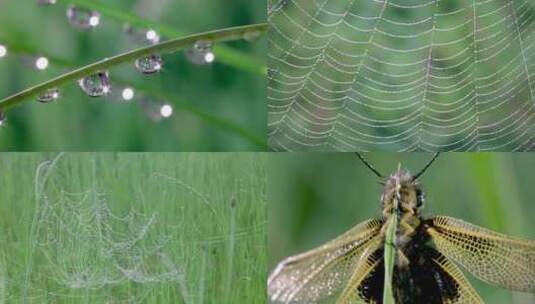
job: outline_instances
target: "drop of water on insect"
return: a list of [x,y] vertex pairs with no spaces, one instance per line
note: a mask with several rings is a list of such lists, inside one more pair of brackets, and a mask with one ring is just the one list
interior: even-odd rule
[[159,55],[154,54],[149,56],[137,59],[135,63],[136,68],[141,72],[145,74],[152,74],[158,72],[162,69],[163,64],[163,60],[161,56]]
[[96,11],[90,9],[73,6],[69,6],[67,10],[67,15],[69,23],[74,27],[82,30],[86,30],[97,27],[100,23],[100,13]]
[[98,97],[106,95],[111,92],[111,85],[109,76],[107,72],[99,72],[83,79],[79,80],[79,85],[86,94],[91,97]]
[[46,91],[42,94],[39,96],[37,100],[42,103],[49,103],[54,101],[58,99],[59,97],[59,89],[55,88],[53,88]]
[[7,56],[8,50],[7,52],[7,47],[3,45],[0,44],[0,58]]
[[200,40],[196,42],[193,47],[186,50],[186,57],[191,63],[201,65],[208,64],[212,63],[215,59],[215,55],[213,52],[213,45],[211,41]]

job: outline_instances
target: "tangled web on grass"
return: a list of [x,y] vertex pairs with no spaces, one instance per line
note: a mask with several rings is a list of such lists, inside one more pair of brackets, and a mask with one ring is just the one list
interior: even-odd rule
[[[132,209],[124,216],[115,215],[111,210],[104,194],[99,194],[94,189],[79,193],[71,193],[61,190],[53,196],[58,198],[52,201],[45,191],[37,192],[39,204],[35,214],[33,234],[38,252],[44,256],[47,262],[46,271],[51,275],[50,279],[69,289],[97,289],[128,282],[132,283],[147,284],[168,283],[178,286],[183,297],[188,298],[186,287],[185,276],[181,269],[177,266],[166,252],[166,247],[171,240],[156,231],[157,213],[147,216]],[[37,180],[37,185],[45,185]]]
[[272,0],[269,10],[270,36],[268,84],[269,138],[271,148],[275,150],[391,150],[396,151],[479,150],[523,151],[535,149],[535,6],[531,0],[358,0]]

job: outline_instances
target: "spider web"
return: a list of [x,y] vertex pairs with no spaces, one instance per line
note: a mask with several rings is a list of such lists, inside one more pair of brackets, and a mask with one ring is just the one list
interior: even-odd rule
[[281,0],[272,2],[268,9],[268,19],[270,24],[268,86],[269,140],[272,150],[348,150],[435,151],[439,150],[476,151],[527,151],[535,148],[535,49],[534,4],[527,0],[470,0],[464,1],[424,0]]
[[[166,283],[179,289],[184,301],[189,302],[189,295],[186,285],[185,275],[168,254],[168,249],[171,238],[158,232],[156,225],[158,218],[157,213],[147,214],[138,212],[132,208],[125,215],[117,215],[110,208],[104,193],[100,193],[94,188],[85,191],[73,193],[60,188],[48,190],[52,186],[47,186],[49,175],[62,155],[61,154],[53,161],[42,163],[37,170],[35,192],[38,203],[31,229],[31,252],[40,254],[45,259],[46,279],[53,281],[64,289],[56,291],[48,291],[49,295],[58,298],[67,297],[70,289],[96,290],[133,283],[145,285],[146,291],[137,295],[114,299],[115,302],[140,303],[152,290],[156,290]],[[31,262],[26,267],[26,280],[23,287],[27,290],[31,288],[30,278],[33,266]]]

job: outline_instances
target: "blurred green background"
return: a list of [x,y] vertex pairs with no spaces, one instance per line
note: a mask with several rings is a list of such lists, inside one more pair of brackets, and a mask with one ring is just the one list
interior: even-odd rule
[[[167,101],[175,107],[175,114],[169,119],[156,123],[150,120],[138,104],[139,98],[130,102],[122,102],[116,97],[91,99],[83,94],[76,83],[62,87],[60,102],[44,105],[30,99],[8,114],[8,124],[0,130],[0,149],[22,151],[62,150],[89,151],[100,150],[159,151],[244,151],[264,149],[266,122],[265,95],[265,78],[261,71],[264,61],[266,47],[265,38],[250,42],[240,41],[222,44],[240,52],[231,59],[236,63],[228,66],[217,61],[212,65],[200,66],[191,64],[181,52],[164,56],[164,70],[156,75],[143,75],[135,70],[132,62],[110,70],[116,93],[124,83],[141,90],[158,101]],[[52,78],[72,69],[143,46],[129,39],[123,31],[123,21],[110,15],[135,14],[157,27],[165,27],[183,34],[192,34],[229,27],[265,22],[265,2],[244,0],[228,1],[199,0],[193,1],[156,0],[72,1],[96,7],[105,7],[99,26],[92,31],[81,32],[68,25],[65,8],[71,1],[58,0],[56,6],[38,6],[36,1],[2,0],[0,4],[0,44],[7,46],[9,55],[0,59],[0,99]],[[22,65],[19,57],[23,54],[48,56],[51,65],[46,71],[37,71]],[[255,71],[239,68],[241,62],[252,62]],[[182,36],[162,37],[163,40]]]
[[[42,163],[58,158],[56,153],[2,153],[0,157],[0,268],[0,303],[229,303],[261,303],[265,302],[266,252],[266,154],[257,153],[65,153],[48,170]],[[128,269],[123,274],[119,267]],[[169,276],[153,276],[165,273]]]
[[[271,155],[268,169],[269,241],[268,269],[272,270],[278,262],[284,258],[316,247],[341,234],[360,222],[373,217],[379,217],[381,212],[379,200],[382,190],[377,178],[351,153],[282,153]],[[425,215],[448,215],[513,236],[535,239],[535,225],[533,221],[535,189],[532,184],[535,179],[535,156],[528,153],[443,153],[421,179],[426,195]],[[384,176],[396,171],[398,163],[413,173],[419,171],[431,158],[433,154],[419,153],[402,154],[380,153],[366,153],[366,157]],[[534,297],[527,294],[517,294],[485,284],[464,272],[486,303],[533,303]]]

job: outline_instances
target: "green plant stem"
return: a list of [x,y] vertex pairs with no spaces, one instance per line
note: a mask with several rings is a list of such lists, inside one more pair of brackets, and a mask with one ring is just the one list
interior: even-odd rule
[[53,79],[22,91],[0,101],[0,111],[6,111],[22,102],[29,97],[35,96],[49,89],[55,88],[67,83],[76,81],[93,74],[99,71],[106,70],[117,65],[127,62],[132,62],[137,59],[152,54],[157,53],[161,54],[166,53],[172,53],[191,45],[200,40],[207,40],[215,42],[219,42],[243,39],[245,34],[260,31],[262,32],[267,30],[267,24],[255,24],[218,30],[174,39],[150,46],[141,48],[99,61],[59,76]]
[[[163,92],[157,91],[149,86],[147,86],[142,82],[127,81],[119,77],[115,77],[113,82],[125,86],[127,85],[135,87],[137,91],[157,99],[168,100],[173,100],[173,105],[176,109],[185,111],[208,123],[222,128],[230,133],[233,133],[253,144],[261,150],[267,150],[267,143],[263,136],[259,135],[247,128],[226,118],[220,117],[200,109],[191,102],[182,99],[182,97],[176,94],[170,95],[169,92]],[[75,64],[61,58],[57,58],[46,55],[49,60],[59,67],[67,69],[72,67]],[[32,47],[20,48],[13,48],[11,42],[6,40],[12,51],[33,54],[31,55],[39,54]]]
[[386,235],[384,256],[385,268],[384,284],[383,303],[386,304],[394,304],[392,289],[392,281],[393,273],[395,258],[395,250],[394,243],[397,227],[397,217],[395,213],[391,217],[389,221],[387,230]]
[[[91,0],[61,0],[57,2],[68,4],[74,4],[80,7],[96,10],[103,15],[122,22],[127,23],[133,26],[156,30],[161,35],[169,37],[173,37],[184,36],[186,33],[175,29],[175,28],[144,19],[121,8],[117,8],[109,5],[101,1]],[[214,52],[219,62],[223,63],[236,68],[262,76],[266,76],[266,70],[265,63],[249,55],[227,46],[217,44],[214,48]],[[261,32],[267,31],[267,26]]]

